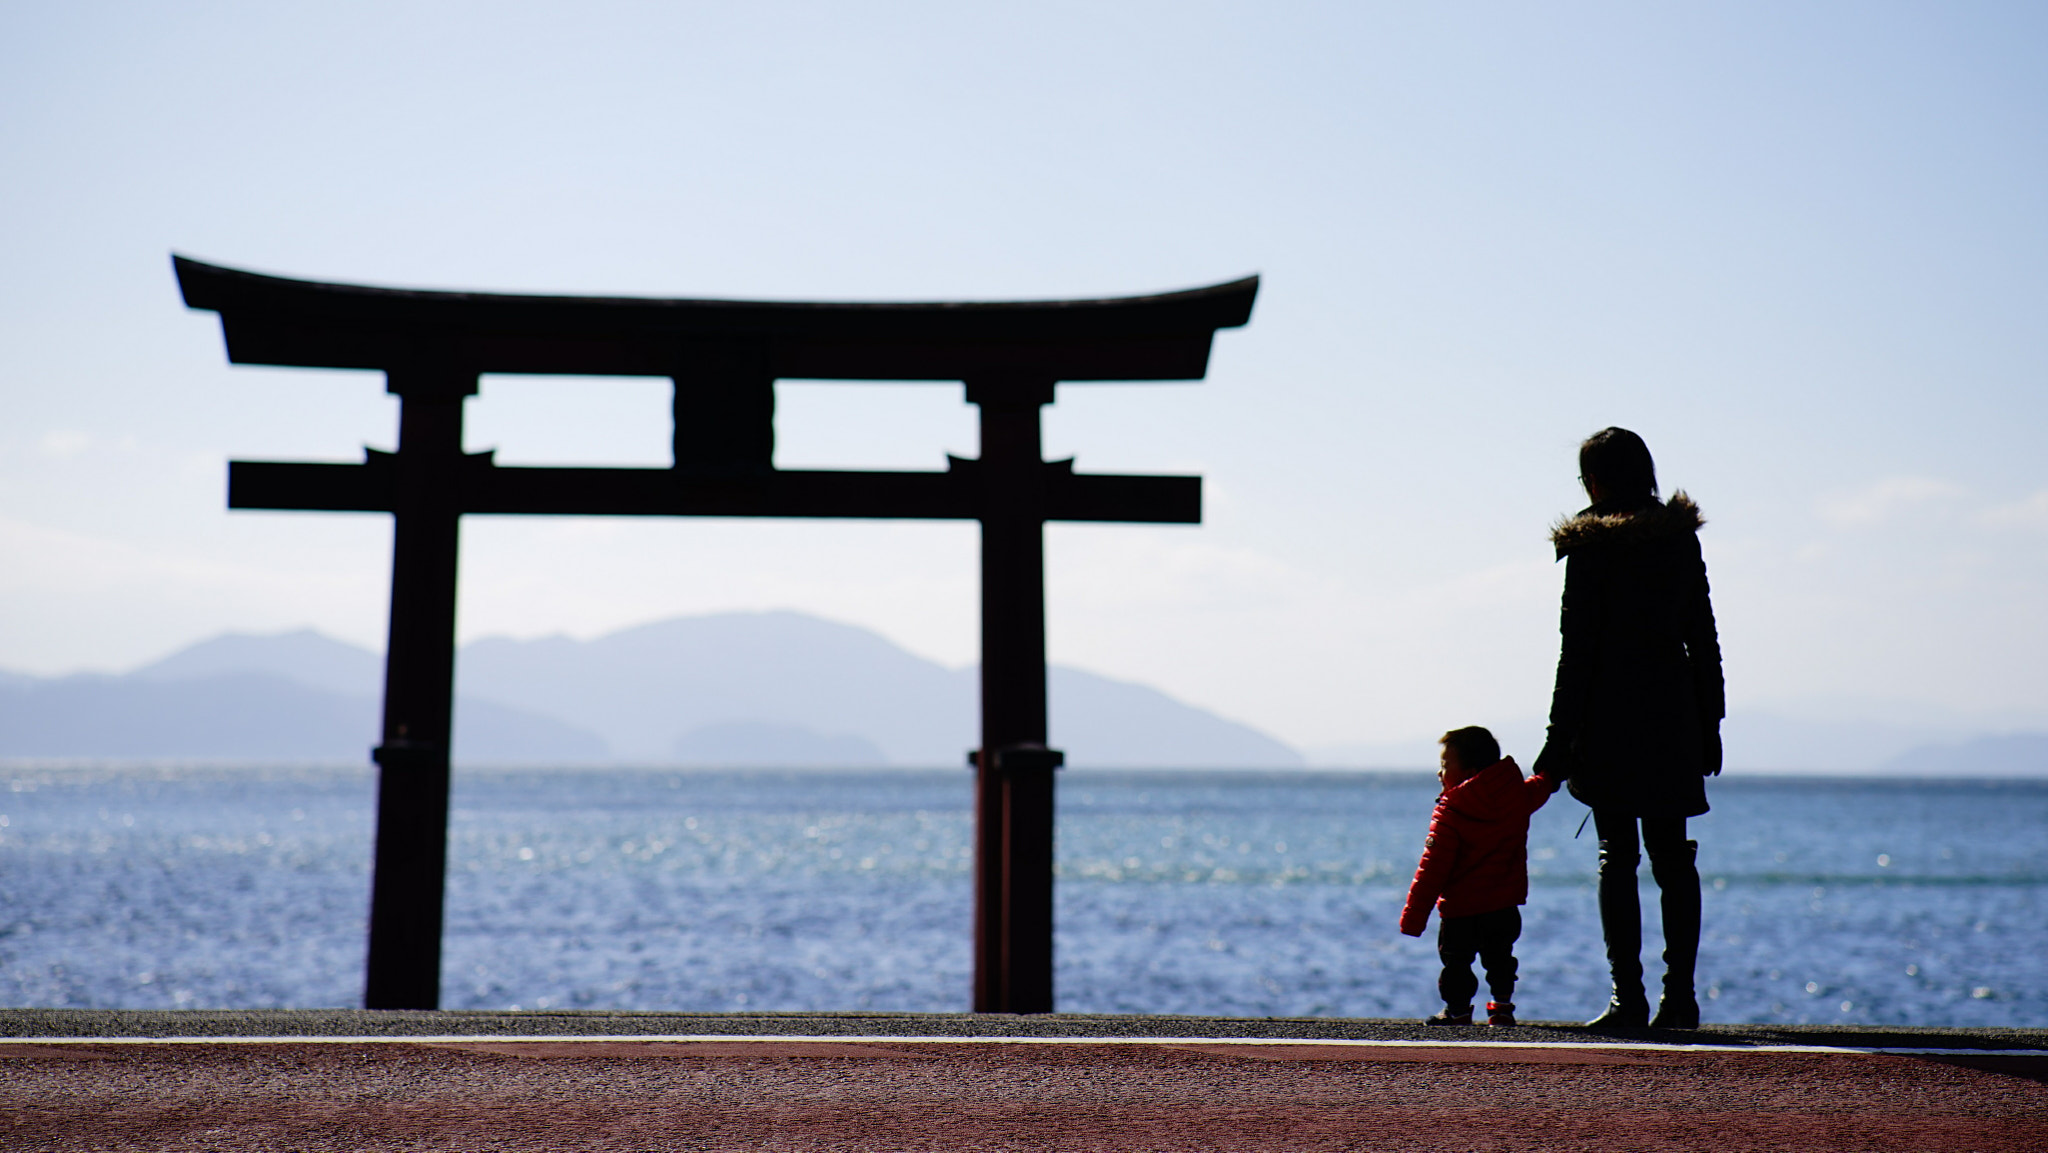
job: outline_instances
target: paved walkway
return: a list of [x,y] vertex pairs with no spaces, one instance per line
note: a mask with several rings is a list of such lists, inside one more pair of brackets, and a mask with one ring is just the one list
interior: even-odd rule
[[768,1149],[1352,1150],[1705,1149],[2041,1150],[2048,1147],[2048,1033],[2021,1031],[1708,1029],[1698,1033],[1597,1035],[1565,1026],[1427,1031],[1407,1022],[1053,1016],[248,1013],[94,1013],[0,1010],[0,1149]]

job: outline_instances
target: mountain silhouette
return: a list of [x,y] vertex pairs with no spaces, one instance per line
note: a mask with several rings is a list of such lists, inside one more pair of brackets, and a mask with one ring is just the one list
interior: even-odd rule
[[[259,669],[178,675],[78,676],[53,679],[10,677],[0,685],[0,756],[68,758],[203,758],[236,760],[364,762],[378,734],[379,702],[373,695],[334,692],[273,671]],[[458,757],[475,763],[575,763],[603,760],[609,755],[600,737],[547,717],[486,701],[464,700],[458,703],[454,742]]]
[[129,678],[159,682],[198,679],[229,674],[261,673],[282,677],[308,687],[348,696],[380,698],[385,664],[381,654],[325,636],[309,628],[277,634],[226,633],[191,645],[130,673]]
[[1946,776],[2048,776],[2048,732],[2019,732],[1983,736],[1959,742],[1927,745],[1912,749],[1888,761],[1884,766],[1885,771],[1909,775]]
[[548,714],[601,735],[620,759],[642,762],[667,761],[682,734],[714,724],[741,722],[794,726],[819,734],[853,734],[871,742],[891,764],[960,765],[976,734],[974,680],[911,654],[871,631],[791,612],[717,614],[669,619],[581,641],[559,636],[528,640],[485,638],[464,646],[457,661],[460,693]]
[[[464,694],[552,716],[602,735],[618,758],[631,761],[698,760],[706,746],[677,744],[685,735],[716,725],[755,724],[764,741],[772,727],[805,730],[820,741],[853,737],[872,745],[892,765],[959,766],[978,737],[978,669],[951,669],[908,652],[872,631],[795,612],[719,613],[669,619],[582,641],[560,636],[523,641],[489,637],[463,647],[458,662],[458,685]],[[1067,751],[1072,764],[1108,767],[1299,767],[1299,753],[1259,731],[1174,699],[1149,687],[1055,665],[1048,677],[1050,743]],[[873,763],[849,753],[840,763]]]
[[[792,611],[687,616],[630,628],[588,640],[486,638],[462,647],[458,657],[455,759],[471,763],[643,763],[748,766],[960,766],[978,736],[977,670],[952,669],[909,653],[874,632]],[[196,643],[124,676],[31,677],[0,674],[0,755],[60,757],[193,757],[360,760],[375,741],[383,659],[374,652],[307,630],[268,635],[226,634]],[[1141,685],[1058,666],[1049,672],[1051,739],[1079,767],[1298,768],[1301,755],[1276,739]]]

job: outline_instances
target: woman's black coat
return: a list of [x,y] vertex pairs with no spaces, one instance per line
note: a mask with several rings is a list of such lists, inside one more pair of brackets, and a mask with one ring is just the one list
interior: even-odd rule
[[1550,717],[1550,736],[1536,769],[1554,777],[1568,775],[1571,794],[1596,809],[1641,817],[1691,817],[1708,811],[1702,774],[1718,770],[1718,726],[1724,714],[1724,689],[1715,623],[1697,531],[1704,523],[1696,506],[1681,491],[1665,503],[1618,511],[1597,505],[1561,523],[1551,539],[1567,566],[1560,624],[1562,640]]

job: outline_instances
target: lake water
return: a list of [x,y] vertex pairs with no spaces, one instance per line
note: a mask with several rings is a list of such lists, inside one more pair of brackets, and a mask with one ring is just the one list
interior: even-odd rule
[[[695,1010],[962,1010],[968,1006],[971,831],[968,772],[459,771],[453,804],[443,1007]],[[282,768],[14,769],[0,771],[0,1005],[118,1008],[346,1006],[360,1004],[374,785],[369,770]],[[1056,997],[1061,1011],[1407,1017],[1434,1011],[1434,936],[1401,938],[1394,927],[1435,793],[1423,775],[1063,772],[1059,792]],[[1713,782],[1714,813],[1692,822],[1706,887],[1699,979],[1704,1017],[1713,1021],[2048,1027],[2048,783],[1749,779]],[[1606,985],[1592,884],[1594,834],[1573,837],[1585,808],[1561,796],[1535,816],[1519,1004],[1524,1018],[1586,1018],[1603,1005]],[[1647,970],[1658,975],[1655,891],[1644,868]]]

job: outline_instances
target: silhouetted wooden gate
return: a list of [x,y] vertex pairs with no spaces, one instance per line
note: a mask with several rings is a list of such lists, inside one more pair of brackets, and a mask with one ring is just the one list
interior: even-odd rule
[[[174,266],[187,306],[219,313],[231,363],[378,370],[401,403],[398,451],[368,451],[363,464],[230,462],[230,508],[393,513],[395,524],[379,791],[365,1003],[368,1008],[437,1008],[449,787],[459,520],[466,513],[508,514],[971,519],[981,522],[981,747],[968,755],[977,772],[973,1006],[976,1011],[1051,1012],[1053,776],[1063,754],[1047,747],[1043,534],[1045,520],[1199,523],[1200,477],[1089,475],[1041,458],[1040,415],[1059,382],[1201,379],[1215,330],[1248,322],[1257,278],[1166,295],[1082,301],[995,303],[792,303],[537,296],[398,290],[268,277],[175,257]],[[484,373],[661,376],[675,380],[673,468],[510,468],[462,450],[463,403]],[[775,380],[961,381],[980,414],[980,456],[935,472],[787,471],[773,467]]]

